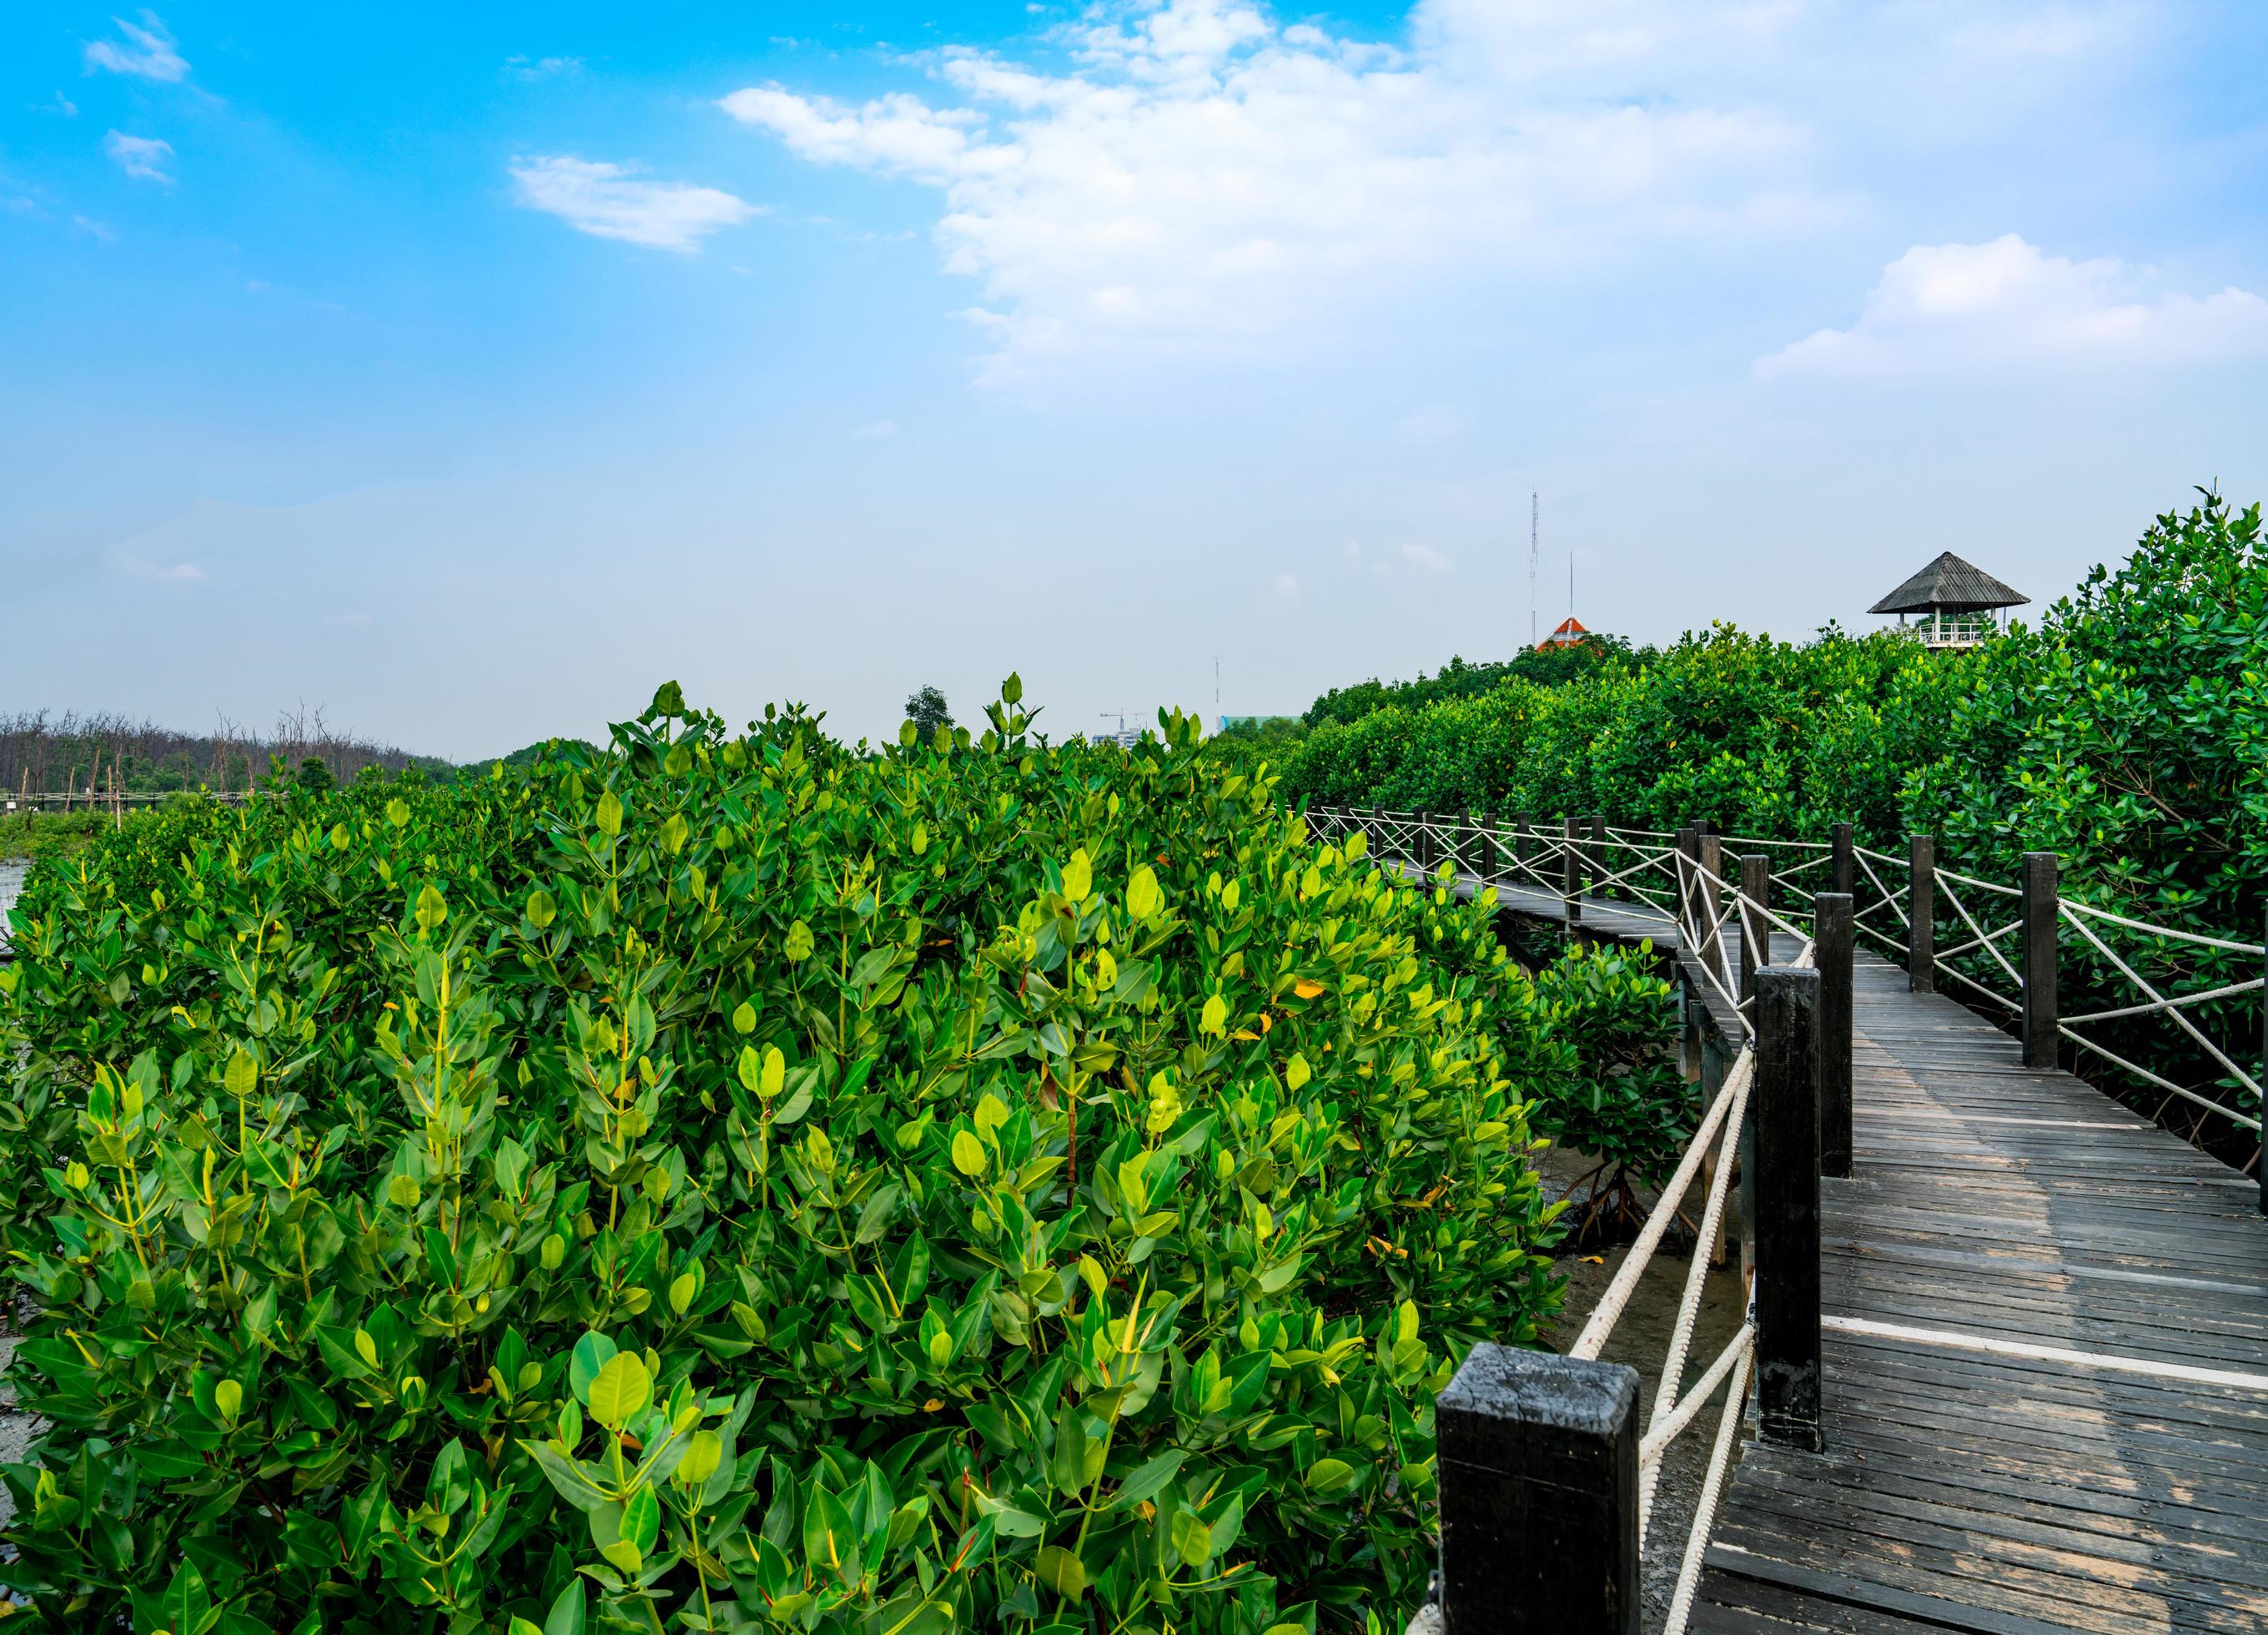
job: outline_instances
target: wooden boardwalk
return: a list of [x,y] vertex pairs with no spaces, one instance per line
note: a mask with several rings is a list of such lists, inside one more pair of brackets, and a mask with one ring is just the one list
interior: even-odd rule
[[2258,1215],[2256,1184],[2065,1072],[2022,1068],[2016,1042],[1945,997],[1911,994],[1903,969],[1862,956],[1854,980],[1855,1179],[1822,1182],[1826,1453],[1812,1455],[1752,1443],[1736,1469],[1715,1533],[1693,1629],[1722,1632],[2095,1631],[2268,1630],[2268,1223]]
[[[1904,969],[1861,954],[1854,972],[1855,1178],[1822,1182],[1825,1453],[1749,1443],[1734,1471],[1713,1536],[1690,1628],[1716,1635],[1889,1635],[2268,1630],[2268,1223],[2258,1212],[2257,1184],[2065,1072],[2022,1067],[2018,1042],[1947,997],[1912,993]],[[1642,908],[1584,902],[1584,933],[1680,951],[1675,925]],[[1542,922],[1565,922],[1556,895],[1498,887],[1504,908]]]

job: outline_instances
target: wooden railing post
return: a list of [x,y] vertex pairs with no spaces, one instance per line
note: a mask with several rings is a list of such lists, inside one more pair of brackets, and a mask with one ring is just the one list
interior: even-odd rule
[[1440,1614],[1445,1635],[1636,1635],[1638,1629],[1638,1375],[1628,1366],[1484,1344],[1475,1346],[1437,1402]]
[[1911,991],[1926,993],[1934,991],[1933,921],[1934,917],[1934,841],[1930,834],[1910,835],[1910,866],[1908,960]]
[[1754,997],[1756,971],[1771,962],[1770,924],[1760,910],[1770,903],[1771,871],[1768,855],[1743,855],[1741,860],[1741,893],[1743,899],[1738,921],[1741,932],[1741,966],[1739,996],[1745,1001]]
[[1721,938],[1714,932],[1721,911],[1720,886],[1724,874],[1722,840],[1711,825],[1698,835],[1699,863],[1704,872],[1696,880],[1696,903],[1699,934],[1706,939],[1706,946],[1697,953],[1710,963],[1720,982],[1729,983],[1732,976],[1725,954]]
[[1856,865],[1853,825],[1847,821],[1835,823],[1830,830],[1831,839],[1830,891],[1847,895],[1855,895]]
[[2029,1067],[2053,1069],[2058,1056],[2058,959],[2059,856],[2052,851],[2029,851],[2023,854],[2022,891],[2021,1017],[2022,1061]]
[[1818,1086],[1820,1167],[1823,1175],[1848,1179],[1854,1170],[1853,1101],[1853,972],[1855,927],[1855,898],[1851,893],[1821,893],[1815,897],[1813,929],[1814,961],[1821,978],[1818,1008]]
[[1492,810],[1482,813],[1480,819],[1481,832],[1476,865],[1479,886],[1484,888],[1496,881],[1499,873],[1497,814]]
[[1758,972],[1754,1100],[1756,1367],[1760,1432],[1767,1441],[1815,1451],[1822,1447],[1821,1266],[1817,1031],[1820,972],[1808,967],[1767,966]]
[[1572,927],[1580,923],[1581,917],[1582,873],[1580,845],[1580,828],[1579,820],[1568,815],[1562,821],[1562,895],[1565,924]]

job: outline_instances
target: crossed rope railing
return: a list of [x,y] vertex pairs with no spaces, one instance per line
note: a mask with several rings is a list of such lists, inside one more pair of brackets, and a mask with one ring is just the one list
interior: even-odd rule
[[[1933,910],[1940,900],[1966,935],[1948,946],[1928,946],[1920,961],[1931,977],[1949,978],[1965,1001],[2024,1030],[2032,1009],[2043,1013],[2043,1027],[2058,1039],[2161,1092],[2243,1131],[2259,1131],[2262,1119],[2206,1092],[2220,1086],[2261,1100],[2263,1066],[2248,1064],[2195,1019],[2204,1012],[2268,988],[2268,945],[2167,926],[2119,914],[2055,889],[2035,892],[1937,866],[1933,860],[1927,873]],[[2028,976],[2007,946],[2036,934],[2051,968],[2041,983],[2051,980],[2058,945],[2075,943],[2100,981],[2108,977],[2134,998],[2063,1016],[2051,996],[2034,995],[2028,1008]],[[2220,1076],[2220,1086],[2183,1084],[2117,1048],[2082,1025],[2133,1021],[2160,1017],[2175,1030],[2177,1042]],[[1896,908],[1907,932],[1903,943],[1880,938],[1913,962],[1913,918],[1900,903],[1911,902],[1912,862],[1859,848],[1857,853],[1878,894],[1869,909]],[[2159,951],[2184,948],[2208,950],[2203,975],[2176,971],[2154,980],[2139,967],[2151,961],[2112,945],[2113,926]],[[2261,974],[2229,979],[2218,954],[2251,956]],[[1908,871],[1908,884],[1895,890],[1886,887],[1874,865]],[[2198,984],[2179,991],[2184,976]],[[2051,864],[2043,877],[2056,878]]]
[[[1436,859],[1454,873],[1528,880],[1545,890],[1565,891],[1575,863],[1594,896],[1601,886],[1631,885],[1633,899],[1652,903],[1675,924],[1691,969],[1724,1000],[1739,1050],[1622,1263],[1566,1355],[1586,1363],[1600,1357],[1700,1174],[1708,1177],[1676,1315],[1638,1448],[1638,1532],[1640,1550],[1651,1527],[1664,1455],[1723,1391],[1722,1403],[1663,1635],[1682,1635],[1688,1623],[1748,1394],[1756,1337],[1752,1289],[1742,1324],[1689,1388],[1683,1385],[1715,1242],[1725,1219],[1756,1069],[1756,997],[1735,995],[1726,933],[1738,925],[1746,972],[1764,962],[1775,929],[1800,942],[1792,965],[1812,968],[1815,945],[1810,931],[1722,877],[1676,844],[1679,837],[1646,831],[1564,828],[1533,849],[1520,843],[1532,826],[1517,821],[1511,836],[1497,824],[1428,815],[1321,814],[1326,831],[1340,835],[1359,827],[1375,838],[1381,860],[1430,871]],[[1465,846],[1477,839],[1489,854],[1472,858]],[[1632,859],[1618,868],[1611,847]]]
[[[2268,971],[2231,971],[2228,954],[2268,957],[2264,945],[2134,919],[2058,891],[2036,902],[2021,887],[1937,865],[1928,837],[1921,837],[1924,925],[1917,927],[1916,861],[1847,841],[1838,843],[1724,836],[1712,844],[1769,859],[1768,887],[1800,918],[1838,880],[1853,896],[1853,934],[1932,987],[1941,977],[1955,997],[2023,1033],[2038,1015],[2045,1048],[2027,1036],[2027,1059],[2045,1066],[2058,1043],[2167,1098],[2198,1108],[2196,1138],[2210,1117],[2242,1131],[2260,1131],[2262,1119],[2242,1103],[2258,1103],[2268,1063],[2250,1063],[2230,1036],[2253,1032],[2251,1017],[2234,1003],[2268,986]],[[1728,902],[1709,925],[1686,913],[1692,876],[1681,871],[1678,835],[1592,820],[1544,824],[1528,817],[1500,821],[1413,812],[1340,812],[1326,821],[1365,822],[1383,855],[1427,868],[1447,859],[1458,873],[1486,874],[1492,883],[1565,898],[1572,920],[1586,898],[1685,925],[1704,954],[1699,984],[1712,999],[1734,1005],[1730,968],[1714,950],[1736,911]],[[2078,1014],[2064,1015],[2041,993],[2027,998],[2026,946],[2038,916],[2052,921],[2043,984],[2055,973],[2057,943],[2080,958],[2089,973],[2083,992],[2114,991]],[[2154,1064],[2130,1040],[2134,1026],[2152,1018],[2167,1027],[2162,1057]],[[2176,1075],[2186,1064],[2211,1082],[2183,1082]]]
[[1682,1635],[1687,1626],[1745,1403],[1757,1333],[1751,1286],[1742,1324],[1689,1389],[1681,1389],[1710,1266],[1709,1250],[1722,1225],[1756,1072],[1756,996],[1735,997],[1728,985],[1724,932],[1737,921],[1749,952],[1743,962],[1751,969],[1763,963],[1774,928],[1801,940],[1791,966],[1813,969],[1815,945],[1809,932],[1682,851],[1674,850],[1682,946],[1694,955],[1690,965],[1726,1001],[1739,1036],[1739,1049],[1683,1156],[1568,1355],[1587,1361],[1600,1357],[1699,1173],[1707,1168],[1709,1180],[1675,1321],[1639,1448],[1638,1536],[1641,1551],[1650,1528],[1663,1455],[1727,1384],[1662,1634]]
[[[1688,991],[1700,992],[1735,1054],[1657,1202],[1559,1368],[1594,1367],[1697,1182],[1705,1173],[1699,1222],[1658,1382],[1637,1444],[1636,1537],[1644,1549],[1667,1451],[1723,1396],[1663,1634],[1684,1635],[1749,1392],[1759,1395],[1763,1435],[1818,1447],[1818,1312],[1790,1317],[1789,1265],[1808,1260],[1817,1301],[1817,1175],[1837,1138],[1835,1175],[1850,1175],[1849,1037],[1841,1038],[1839,1108],[1832,1114],[1823,1042],[1790,1020],[1793,987],[1807,971],[1819,1005],[1838,991],[1837,1028],[1849,1027],[1852,941],[1867,936],[1902,960],[1921,990],[1947,976],[1972,1004],[2015,1021],[2029,1064],[2053,1065],[2058,1039],[2249,1130],[2261,1122],[2125,1057],[2079,1028],[2161,1016],[2238,1089],[2258,1096],[2263,1080],[2198,1024],[2210,1008],[2268,990],[2268,946],[2132,918],[2061,894],[2053,858],[2029,853],[2021,887],[1935,865],[1933,841],[1917,836],[1909,859],[1853,844],[1846,825],[1830,843],[1705,836],[1563,821],[1556,835],[1525,819],[1504,823],[1419,814],[1324,814],[1326,828],[1361,823],[1381,839],[1381,856],[1439,884],[1446,875],[1561,895],[1572,926],[1582,899],[1615,888],[1674,925]],[[1736,1153],[1758,1118],[1763,1123],[1746,1167],[1773,1198],[1759,1198],[1742,1235],[1753,1248],[1742,1324],[1688,1388],[1684,1382],[1715,1241],[1725,1219]],[[2088,951],[2139,997],[2063,1018],[2056,1013],[2058,942]],[[2196,952],[2205,974],[2185,988],[2115,946],[2119,932]],[[1804,1240],[1793,1252],[1756,1232],[1808,1208]],[[1809,1344],[1809,1406],[1791,1405],[1788,1359]],[[1776,933],[1798,945],[1793,959],[1772,964]],[[1810,1170],[1811,1204],[1784,1189]],[[2230,955],[2257,961],[2256,976],[2228,971]],[[1747,850],[1737,873],[1720,858],[1726,845]],[[1789,1053],[1800,1035],[1808,1059],[1793,1072]],[[1757,1287],[1776,1293],[1760,1323]],[[1935,942],[1940,920],[1953,930],[1948,946]],[[1791,1115],[1818,1121],[1791,1134]]]

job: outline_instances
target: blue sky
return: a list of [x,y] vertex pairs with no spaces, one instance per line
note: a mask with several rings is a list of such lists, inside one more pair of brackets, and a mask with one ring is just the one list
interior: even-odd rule
[[284,6],[15,7],[0,34],[0,707],[117,707],[190,726],[320,702],[335,723],[463,757],[630,713],[665,675],[734,717],[799,696],[854,733],[891,731],[908,690],[935,681],[967,714],[1012,666],[1062,731],[1167,702],[1233,711],[1295,710],[1328,684],[1506,652],[1528,629],[1528,495],[1543,493],[1543,625],[1575,608],[1591,624],[1657,641],[1717,617],[1793,637],[1843,619],[1948,547],[2046,600],[2202,482],[2268,496],[2268,12],[2258,7],[1990,0],[1436,0],[1307,14],[1215,0],[1145,6],[402,6],[372,15]]

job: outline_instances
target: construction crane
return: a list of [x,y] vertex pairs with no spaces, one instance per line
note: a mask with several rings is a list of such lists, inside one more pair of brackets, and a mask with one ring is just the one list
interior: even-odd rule
[[1104,718],[1116,718],[1118,724],[1116,733],[1107,733],[1101,735],[1128,748],[1139,740],[1139,732],[1129,733],[1125,724],[1130,714],[1138,718],[1141,712],[1106,708],[1098,711],[1098,715]]

